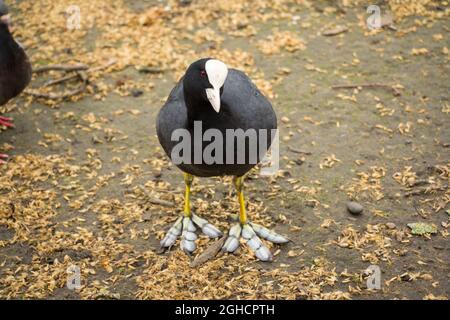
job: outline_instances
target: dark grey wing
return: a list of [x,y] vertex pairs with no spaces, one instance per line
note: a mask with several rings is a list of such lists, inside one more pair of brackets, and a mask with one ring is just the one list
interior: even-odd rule
[[185,128],[187,121],[187,111],[185,105],[183,93],[183,84],[181,79],[177,85],[172,90],[166,102],[159,112],[157,117],[156,128],[157,134],[159,141],[169,158],[173,146],[175,142],[171,141],[172,132],[179,128]]
[[30,82],[32,73],[31,65],[27,56],[23,49],[17,44],[7,30],[5,25],[0,24],[0,42],[2,42],[0,46],[0,105],[2,105],[21,93]]
[[240,119],[243,128],[266,129],[273,129],[277,128],[277,122],[276,115],[271,104],[268,100],[259,90],[255,85],[243,72],[234,69],[230,69],[227,79],[224,85],[224,90],[221,99],[222,103],[227,106],[227,109],[233,118]]

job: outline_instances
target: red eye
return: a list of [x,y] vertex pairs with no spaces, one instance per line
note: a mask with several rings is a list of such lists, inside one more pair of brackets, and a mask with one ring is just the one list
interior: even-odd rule
[[205,70],[201,70],[200,72],[200,76],[203,78],[207,76],[205,75],[207,75]]

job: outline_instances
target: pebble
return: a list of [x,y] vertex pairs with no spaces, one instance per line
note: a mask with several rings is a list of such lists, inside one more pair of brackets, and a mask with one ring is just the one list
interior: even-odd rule
[[281,121],[284,123],[289,123],[290,121],[290,119],[289,118],[284,116],[284,117],[281,118]]
[[133,89],[132,88],[131,93],[133,97],[138,97],[142,95],[144,93],[143,90],[139,89]]
[[357,215],[361,214],[363,210],[363,206],[360,204],[359,203],[350,201],[351,202],[347,202],[347,208],[349,212],[355,215]]
[[389,222],[385,224],[387,225],[386,226],[390,229],[395,229],[396,227],[395,223]]

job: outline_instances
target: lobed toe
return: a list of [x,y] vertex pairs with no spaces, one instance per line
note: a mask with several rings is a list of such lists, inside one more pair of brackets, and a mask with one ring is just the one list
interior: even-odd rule
[[251,226],[256,234],[260,237],[273,243],[279,244],[286,243],[290,241],[289,239],[277,233],[258,224],[254,223],[250,223]]
[[160,246],[166,248],[164,247],[169,247],[173,246],[175,242],[181,233],[182,231],[182,217],[180,217],[168,231],[164,238],[160,241]]

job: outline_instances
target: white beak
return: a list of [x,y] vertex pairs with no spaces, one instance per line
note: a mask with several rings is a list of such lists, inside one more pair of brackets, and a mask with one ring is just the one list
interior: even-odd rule
[[212,88],[206,89],[206,93],[207,97],[213,108],[218,114],[221,108],[220,93],[220,88],[222,88],[224,84],[228,74],[228,69],[226,65],[222,62],[214,59],[211,59],[206,62],[205,67],[206,72],[208,76],[209,83],[211,84]]
[[206,88],[206,93],[207,97],[213,108],[217,113],[219,113],[221,105],[220,98],[220,89],[212,88],[208,88],[207,90]]

